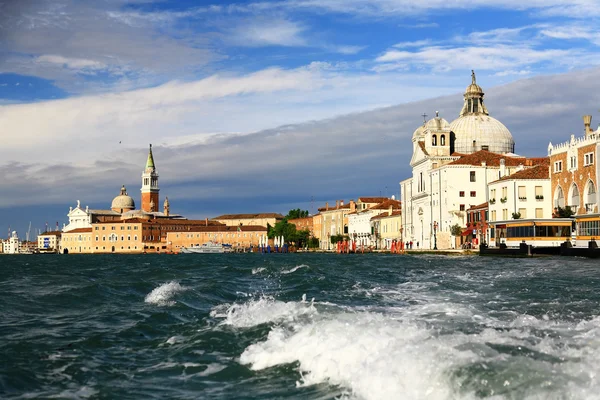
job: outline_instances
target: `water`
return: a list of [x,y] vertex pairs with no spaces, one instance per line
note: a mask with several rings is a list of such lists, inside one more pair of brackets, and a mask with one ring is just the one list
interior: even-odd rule
[[89,256],[1,256],[0,263],[0,398],[199,399],[600,399],[600,264],[590,260],[570,258],[548,258],[509,260],[476,257],[304,254]]

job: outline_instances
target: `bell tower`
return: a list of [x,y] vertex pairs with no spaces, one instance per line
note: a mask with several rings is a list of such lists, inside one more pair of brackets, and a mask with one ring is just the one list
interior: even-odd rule
[[152,146],[150,143],[148,156],[145,168],[142,176],[141,199],[141,209],[146,212],[151,212],[155,211],[155,206],[159,204],[159,193],[158,180],[159,176],[156,170],[152,150]]

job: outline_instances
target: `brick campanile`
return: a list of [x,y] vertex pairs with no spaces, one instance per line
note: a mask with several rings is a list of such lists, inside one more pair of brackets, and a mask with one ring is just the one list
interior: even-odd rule
[[152,146],[150,143],[149,152],[145,168],[142,176],[141,199],[141,209],[146,212],[153,212],[158,210],[159,204],[159,193],[158,180],[159,176],[156,170],[152,150]]

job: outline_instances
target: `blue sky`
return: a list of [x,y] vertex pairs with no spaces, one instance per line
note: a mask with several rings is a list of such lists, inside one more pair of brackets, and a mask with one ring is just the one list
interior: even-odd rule
[[[4,145],[0,147],[0,170],[7,176],[0,185],[0,233],[10,225],[22,229],[31,221],[42,228],[46,220],[65,222],[66,210],[77,201],[104,209],[123,183],[137,196],[139,177],[148,142],[156,146],[163,192],[171,197],[174,211],[193,217],[210,217],[224,212],[285,211],[293,207],[311,208],[311,197],[317,202],[397,191],[398,182],[409,174],[406,141],[421,121],[420,114],[440,110],[449,122],[457,116],[461,103],[461,93],[470,82],[470,69],[476,69],[479,83],[484,87],[490,112],[508,126],[516,140],[518,153],[543,156],[548,140],[566,140],[569,134],[579,132],[580,116],[597,110],[596,75],[582,82],[600,63],[600,30],[595,22],[600,15],[596,0],[559,1],[555,0],[432,0],[425,2],[402,0],[175,1],[134,0],[74,1],[0,2],[0,123]],[[528,104],[544,105],[525,117],[515,109],[514,100],[523,97],[519,84],[538,80],[565,88],[531,85]],[[547,124],[546,117],[557,117],[557,108],[564,112],[564,124]],[[531,138],[539,133],[541,124],[546,124],[541,142]],[[558,93],[573,93],[573,98],[553,97]]]

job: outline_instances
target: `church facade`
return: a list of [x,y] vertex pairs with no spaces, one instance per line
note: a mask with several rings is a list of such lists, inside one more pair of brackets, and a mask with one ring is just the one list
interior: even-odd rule
[[412,136],[413,154],[410,162],[413,176],[400,182],[402,211],[402,242],[413,242],[413,249],[446,249],[455,248],[455,242],[452,233],[452,228],[455,224],[462,228],[466,225],[466,210],[472,206],[488,202],[488,184],[521,169],[535,165],[539,160],[526,158],[514,154],[515,144],[511,133],[501,122],[491,117],[484,103],[484,90],[477,84],[474,71],[471,82],[464,94],[464,104],[457,119],[450,123],[436,113],[435,117],[416,129]]

